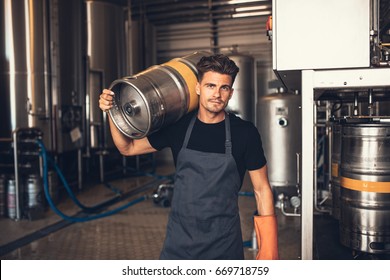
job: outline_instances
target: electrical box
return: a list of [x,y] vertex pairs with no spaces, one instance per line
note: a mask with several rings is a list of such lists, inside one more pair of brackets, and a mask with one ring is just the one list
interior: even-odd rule
[[289,90],[300,90],[300,70],[311,69],[315,70],[320,69],[361,68],[370,67],[370,0],[273,0],[272,17],[273,69]]

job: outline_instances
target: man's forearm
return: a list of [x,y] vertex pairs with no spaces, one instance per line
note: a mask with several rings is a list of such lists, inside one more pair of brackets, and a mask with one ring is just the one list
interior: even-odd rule
[[259,215],[267,216],[268,215],[274,215],[275,211],[274,210],[274,203],[273,196],[272,192],[270,188],[268,189],[267,190],[266,188],[261,191],[255,191],[255,195],[257,208]]
[[109,114],[107,114],[107,118],[108,120],[112,138],[115,145],[118,149],[120,153],[124,155],[128,155],[129,151],[129,147],[132,145],[133,139],[130,138],[124,135],[116,126],[109,116]]

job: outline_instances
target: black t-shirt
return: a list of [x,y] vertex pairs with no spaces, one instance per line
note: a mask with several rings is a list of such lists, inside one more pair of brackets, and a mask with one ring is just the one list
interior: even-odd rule
[[[229,115],[231,128],[232,146],[232,151],[242,183],[246,170],[255,170],[264,166],[266,162],[262,146],[261,138],[257,129],[251,122],[245,121],[231,113]],[[188,145],[189,149],[205,152],[221,153],[225,153],[225,121],[214,124],[208,124],[196,119]],[[167,147],[171,148],[175,165],[176,165],[178,154],[182,147],[187,129],[192,118],[195,112],[191,112],[183,117],[177,122],[148,136],[148,139],[153,148],[160,150]]]

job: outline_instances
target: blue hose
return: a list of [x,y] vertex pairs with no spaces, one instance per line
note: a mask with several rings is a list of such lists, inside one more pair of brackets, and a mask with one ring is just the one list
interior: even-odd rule
[[[122,206],[112,210],[103,213],[85,217],[72,217],[65,214],[60,211],[55,205],[49,193],[48,180],[48,159],[46,149],[42,141],[38,139],[37,144],[41,148],[40,155],[43,160],[43,176],[44,190],[45,196],[51,209],[58,215],[62,217],[63,219],[74,222],[83,222],[97,219],[109,216],[119,212],[125,209],[142,201],[146,200],[146,197],[144,196],[137,198]],[[71,190],[58,166],[51,160],[50,161],[54,166],[66,190],[72,199],[79,207],[87,212],[96,211],[100,206],[87,207],[82,204],[75,196]]]
[[254,197],[254,192],[242,192],[242,191],[238,193],[239,196],[243,196]]

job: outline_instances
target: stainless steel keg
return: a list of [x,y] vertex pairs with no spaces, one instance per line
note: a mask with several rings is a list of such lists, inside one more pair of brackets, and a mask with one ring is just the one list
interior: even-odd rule
[[25,205],[23,205],[27,208],[42,207],[43,205],[43,188],[42,183],[39,176],[34,174],[30,174],[27,178],[26,182],[25,195],[24,193],[25,199]]
[[7,185],[6,176],[3,174],[1,174],[0,177],[0,217],[2,217],[6,216],[6,183]]
[[359,124],[344,124],[342,130],[342,142],[340,175],[340,240],[342,244],[355,250],[371,253],[386,253],[390,252],[390,124],[378,123],[373,123],[365,124],[361,123]]
[[151,67],[137,75],[116,80],[111,84],[110,89],[115,93],[114,100],[114,106],[109,112],[110,117],[118,129],[127,136],[134,139],[142,138],[158,130],[167,125],[175,122],[187,113],[198,107],[198,97],[195,90],[197,79],[196,63],[204,56],[210,54],[206,52],[197,52],[184,57],[174,59],[164,64]]
[[11,177],[7,179],[7,216],[12,219],[16,219],[16,186],[15,179]]

